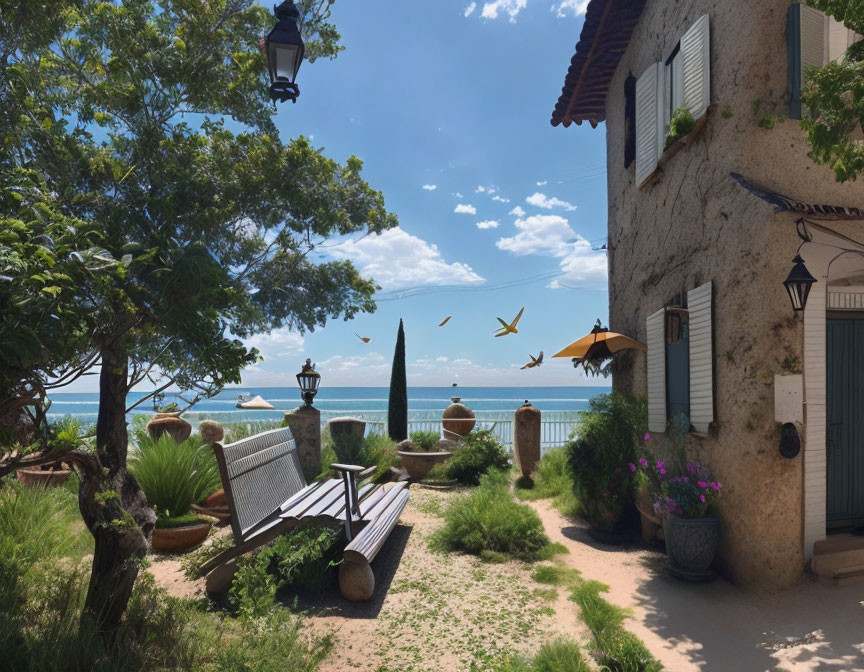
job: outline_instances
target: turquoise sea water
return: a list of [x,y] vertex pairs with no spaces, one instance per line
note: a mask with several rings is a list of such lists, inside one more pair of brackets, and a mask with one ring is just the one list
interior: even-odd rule
[[[577,411],[587,409],[590,397],[610,391],[608,386],[575,387],[408,387],[409,416],[412,421],[440,419],[442,411],[449,403],[452,396],[457,395],[482,419],[497,420],[512,419],[514,411],[527,399],[544,413],[544,420],[567,420],[575,418]],[[208,418],[224,422],[244,422],[282,419],[283,414],[301,404],[298,387],[230,388],[211,399],[201,401],[184,416],[192,423]],[[315,406],[321,411],[323,420],[342,415],[350,415],[372,421],[386,420],[388,387],[323,387],[315,398]],[[85,424],[95,423],[98,410],[98,395],[94,393],[57,393],[52,396],[51,416],[56,417],[70,415],[78,418]],[[239,394],[250,396],[260,395],[276,407],[274,411],[254,411],[239,409],[235,406]],[[152,407],[145,403],[133,410],[134,415],[153,413]],[[129,396],[130,405],[145,394],[132,392]],[[165,404],[173,399],[166,393]]]

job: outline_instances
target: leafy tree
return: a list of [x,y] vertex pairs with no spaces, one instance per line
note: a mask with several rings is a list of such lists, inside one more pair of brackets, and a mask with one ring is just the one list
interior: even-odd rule
[[[847,51],[844,58],[809,73],[802,100],[807,111],[801,123],[812,147],[810,155],[817,163],[828,165],[833,169],[837,180],[843,182],[856,179],[859,174],[864,173],[864,144],[858,139],[864,127],[864,41],[859,41]],[[859,34],[864,34],[864,0],[810,0],[808,4],[832,16]]]
[[[248,0],[52,0],[41,3],[0,0],[0,206],[0,304],[4,317],[0,338],[10,345],[0,383],[29,409],[55,385],[98,371],[100,398],[94,450],[64,453],[80,472],[79,507],[96,545],[84,615],[110,640],[125,608],[156,518],[127,467],[127,391],[149,379],[156,395],[173,384],[197,397],[213,395],[227,383],[239,382],[241,370],[259,357],[239,340],[272,329],[312,330],[330,320],[373,311],[375,284],[361,277],[349,262],[325,261],[315,250],[326,239],[363,230],[376,234],[397,223],[385,209],[383,197],[361,178],[362,161],[354,157],[337,164],[301,137],[283,144],[275,128],[261,40],[273,23],[272,13]],[[307,0],[301,3],[309,60],[337,55],[339,34],[328,19],[332,0]],[[0,455],[0,475],[23,463],[57,458],[43,431],[42,452]]]
[[391,373],[388,406],[388,436],[395,441],[401,441],[408,438],[408,409],[406,369],[405,358],[405,339],[403,323],[400,319]]

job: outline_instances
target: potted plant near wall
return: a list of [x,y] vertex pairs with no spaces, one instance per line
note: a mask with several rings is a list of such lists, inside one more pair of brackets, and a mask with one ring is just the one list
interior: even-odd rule
[[[17,477],[24,485],[50,487],[60,485],[66,482],[72,471],[60,460],[56,461],[33,467],[17,469]],[[70,417],[66,417],[50,425],[50,442],[54,448],[62,447],[67,450],[79,449],[85,444],[85,440],[81,435],[80,421]]]
[[721,484],[714,479],[709,468],[697,462],[686,462],[681,470],[668,465],[663,459],[652,462],[643,456],[637,465],[630,463],[631,471],[640,472],[652,491],[654,512],[662,521],[668,560],[667,570],[673,575],[689,581],[705,581],[715,577],[710,568],[719,542],[720,521],[717,517],[709,515],[712,505],[719,497],[722,490]]
[[452,456],[452,448],[455,444],[450,440],[442,439],[438,433],[433,431],[419,431],[412,433],[408,439],[397,444],[396,450],[410,479],[415,482],[423,479],[430,471],[436,465],[446,461]]
[[202,543],[206,538],[214,519],[192,512],[192,505],[203,500],[220,486],[220,478],[215,458],[209,446],[203,445],[197,436],[178,444],[167,433],[157,439],[143,439],[130,459],[130,470],[146,495],[149,504],[154,507],[157,517],[156,527],[152,536],[152,547],[154,551],[167,552],[184,552]]

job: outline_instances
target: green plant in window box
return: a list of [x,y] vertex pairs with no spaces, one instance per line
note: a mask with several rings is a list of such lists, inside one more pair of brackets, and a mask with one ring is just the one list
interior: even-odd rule
[[672,112],[668,129],[665,140],[664,148],[669,148],[674,142],[690,133],[695,126],[695,120],[690,110],[686,105],[683,105]]

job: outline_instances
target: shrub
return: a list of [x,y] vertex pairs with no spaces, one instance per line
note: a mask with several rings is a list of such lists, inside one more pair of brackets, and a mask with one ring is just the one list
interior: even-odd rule
[[472,432],[462,439],[451,458],[447,462],[447,477],[464,485],[477,485],[483,475],[493,469],[503,470],[509,468],[509,459],[507,451],[495,438],[490,430],[480,430]]
[[454,500],[444,514],[445,526],[435,537],[435,544],[447,549],[461,551],[480,556],[486,550],[528,561],[537,559],[543,548],[550,543],[539,517],[531,507],[515,501],[509,491],[509,479],[507,473],[494,471],[482,477],[477,489]]
[[631,507],[633,499],[633,480],[628,464],[635,461],[636,449],[647,429],[647,407],[644,399],[634,400],[618,393],[596,396],[590,400],[590,410],[581,412],[577,438],[567,445],[567,456],[570,475],[574,484],[574,492],[585,516],[591,524],[600,529],[610,530],[614,529],[626,511]]
[[572,599],[580,605],[583,620],[591,631],[594,639],[595,658],[598,664],[611,672],[658,672],[663,669],[661,664],[655,660],[637,637],[623,628],[622,624],[625,614],[621,609],[609,603],[599,593],[607,591],[608,587],[595,581],[579,583],[573,590]]
[[130,456],[129,467],[147,497],[149,504],[155,507],[159,519],[175,518],[188,513],[192,504],[200,501],[222,486],[215,457],[210,447],[201,444],[200,437],[191,437],[179,445],[169,435],[165,434],[155,440],[148,437],[142,441],[135,453]]
[[510,659],[495,667],[495,672],[589,672],[592,668],[585,662],[580,649],[577,643],[564,640],[560,640],[543,645],[534,659],[530,662],[520,658]]
[[581,512],[580,505],[574,493],[574,484],[568,466],[568,455],[565,446],[548,450],[543,456],[530,480],[522,478],[517,479],[515,493],[519,499],[530,501],[552,498],[554,506],[567,516],[574,516]]
[[437,450],[437,444],[441,437],[439,433],[434,431],[417,431],[410,434],[410,439],[413,445],[412,450],[419,452],[433,452]]
[[399,458],[395,448],[396,443],[386,435],[370,434],[364,438],[359,457],[360,464],[364,466],[376,466],[377,470],[371,478],[377,482],[387,480],[390,476],[390,468],[399,464]]
[[692,131],[695,126],[695,121],[690,110],[685,104],[672,112],[668,129],[665,140],[665,147],[667,148],[678,139],[686,135]]

